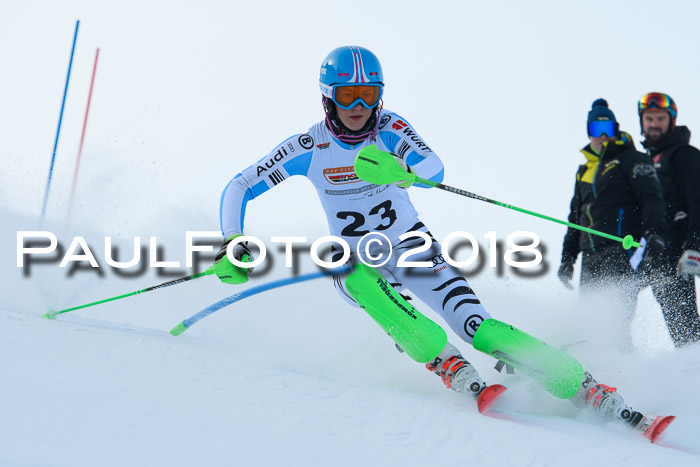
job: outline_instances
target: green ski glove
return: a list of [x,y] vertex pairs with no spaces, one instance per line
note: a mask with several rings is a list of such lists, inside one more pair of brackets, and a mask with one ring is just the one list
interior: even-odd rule
[[[232,240],[243,235],[237,234],[226,239],[216,256],[214,264],[214,270],[218,278],[223,282],[229,284],[241,284],[247,282],[249,273],[253,271],[253,267],[247,268],[239,267],[233,264],[229,259],[227,255],[227,249]],[[253,258],[251,253],[247,246],[247,242],[239,242],[233,248],[232,253],[234,258],[242,262],[252,262]]]

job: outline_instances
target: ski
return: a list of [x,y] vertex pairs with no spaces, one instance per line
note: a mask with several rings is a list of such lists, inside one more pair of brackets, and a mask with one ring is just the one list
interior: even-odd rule
[[[500,397],[507,389],[504,385],[494,384],[485,388],[479,395],[477,399],[477,403],[478,409],[481,414],[506,420],[517,423],[527,423],[523,417],[528,417],[524,414],[513,413],[507,410],[498,409],[492,410],[493,406]],[[641,434],[653,444],[660,440],[662,435],[671,423],[675,420],[676,416],[645,416],[637,412],[632,417],[633,421],[636,417],[636,422],[626,422],[633,430]]]
[[633,428],[642,433],[642,435],[653,443],[660,439],[661,436],[669,425],[675,420],[676,416],[655,416],[647,417],[643,416],[642,420]]
[[486,387],[482,390],[477,399],[477,404],[479,412],[483,414],[488,412],[490,408],[496,401],[507,389],[505,386],[499,384],[495,384]]

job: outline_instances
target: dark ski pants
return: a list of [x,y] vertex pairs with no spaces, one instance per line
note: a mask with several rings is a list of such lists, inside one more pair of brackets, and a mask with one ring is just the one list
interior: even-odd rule
[[675,269],[677,260],[658,269],[656,277],[652,277],[649,281],[654,295],[660,306],[670,334],[675,346],[680,347],[700,341],[700,315],[698,315],[695,280],[695,276],[683,277],[677,275]]

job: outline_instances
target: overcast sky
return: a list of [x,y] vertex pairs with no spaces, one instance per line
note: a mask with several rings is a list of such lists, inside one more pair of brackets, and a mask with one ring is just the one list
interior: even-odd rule
[[[114,235],[145,235],[166,230],[218,229],[219,195],[230,178],[292,134],[303,131],[322,118],[317,74],[323,57],[336,46],[354,44],[372,49],[382,61],[386,82],[384,106],[404,116],[446,163],[445,183],[561,219],[567,216],[576,168],[583,159],[578,150],[586,144],[585,120],[592,101],[606,97],[622,125],[640,145],[636,101],[647,91],[671,93],[679,107],[678,123],[700,129],[700,98],[696,52],[700,37],[697,3],[689,1],[485,2],[461,1],[355,1],[351,4],[319,1],[192,2],[4,1],[0,21],[0,200],[5,208],[39,216],[55,135],[75,23],[81,21],[47,217],[57,221],[65,218],[96,48],[101,51],[73,213],[78,225],[88,225]],[[430,225],[439,225],[440,239],[454,229],[468,230],[479,236],[496,229],[500,238],[515,230],[536,230],[557,252],[565,229],[528,216],[441,192],[415,190],[412,197]],[[249,207],[247,227],[259,235],[323,234],[327,228],[313,189],[305,180],[290,180]],[[311,222],[300,215],[310,205]]]

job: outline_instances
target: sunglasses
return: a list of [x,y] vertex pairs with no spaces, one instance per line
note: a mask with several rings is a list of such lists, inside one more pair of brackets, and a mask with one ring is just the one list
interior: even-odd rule
[[660,109],[669,111],[670,115],[674,118],[676,117],[677,109],[675,104],[671,97],[665,94],[653,92],[645,95],[641,98],[638,104],[638,111],[640,114],[647,109]]
[[591,122],[588,126],[588,130],[589,136],[594,137],[599,137],[605,134],[609,137],[612,138],[616,136],[620,125],[616,122],[608,120],[599,120]]
[[348,110],[356,106],[358,103],[363,105],[366,109],[371,109],[377,106],[381,98],[382,92],[382,84],[374,84],[366,85],[347,85],[345,86],[337,85],[333,87],[333,95],[332,99],[338,107]]

